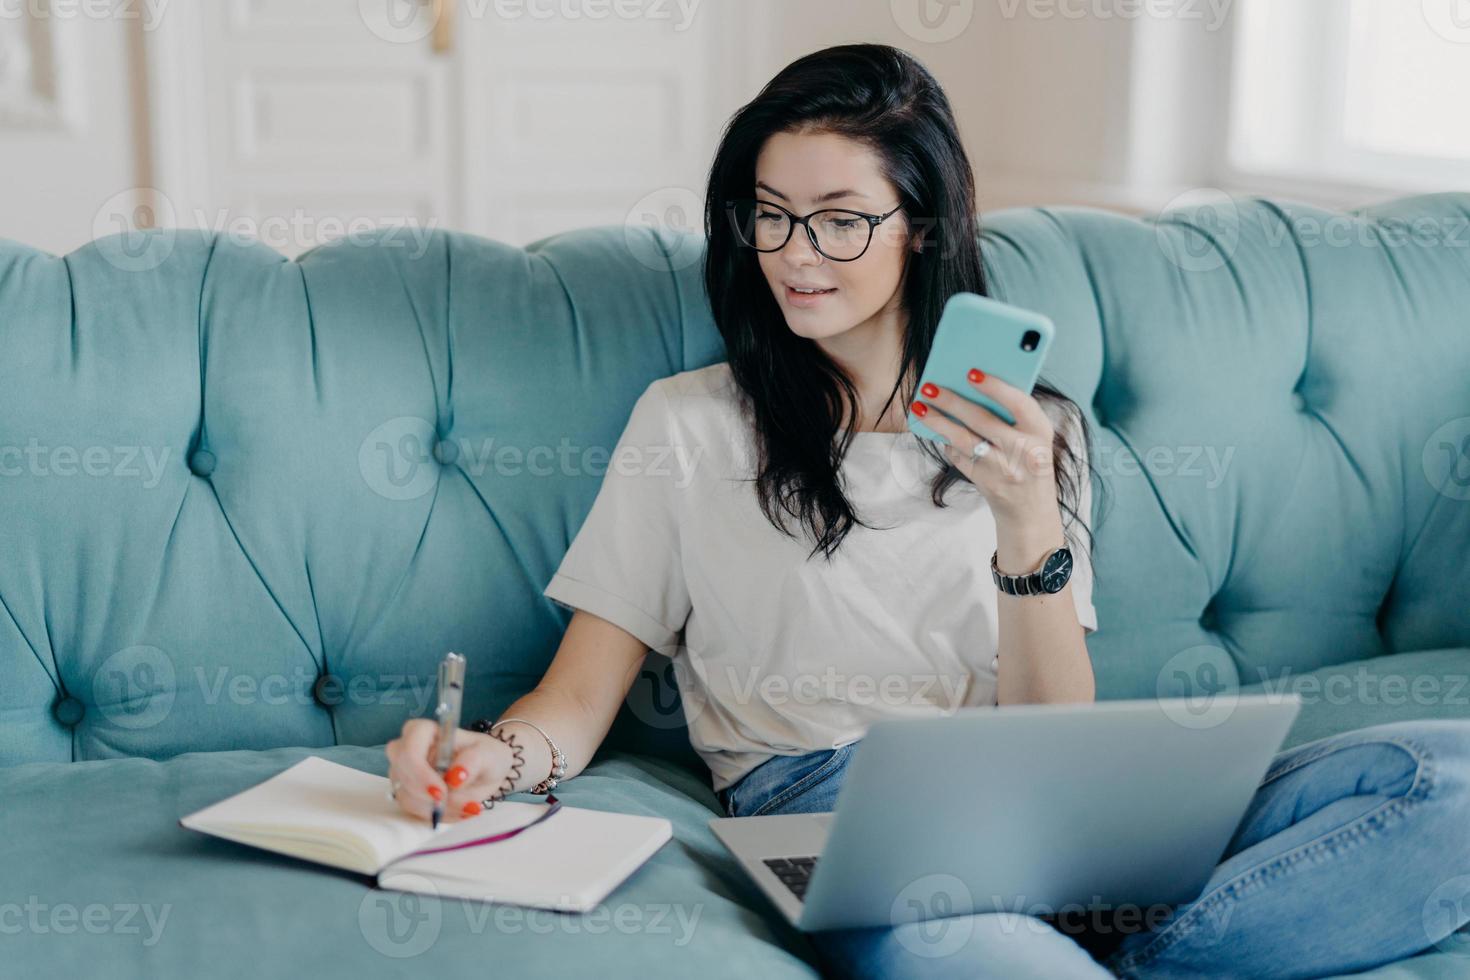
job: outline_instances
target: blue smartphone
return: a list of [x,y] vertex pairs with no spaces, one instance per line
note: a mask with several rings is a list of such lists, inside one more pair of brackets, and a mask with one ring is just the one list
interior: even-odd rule
[[[1012,426],[1016,420],[1002,405],[976,391],[967,378],[970,368],[978,368],[1029,394],[1035,385],[1054,335],[1054,325],[1047,316],[972,293],[958,292],[945,305],[924,370],[920,377],[920,386],[927,381],[952,390],[974,403],[985,407]],[[910,409],[907,420],[909,428],[921,437],[946,445],[949,441],[925,425]]]

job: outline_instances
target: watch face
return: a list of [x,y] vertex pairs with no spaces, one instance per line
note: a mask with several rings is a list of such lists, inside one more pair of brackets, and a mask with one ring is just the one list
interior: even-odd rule
[[1072,557],[1069,549],[1064,547],[1054,552],[1049,557],[1040,573],[1042,588],[1048,593],[1055,593],[1060,591],[1067,585],[1072,569]]

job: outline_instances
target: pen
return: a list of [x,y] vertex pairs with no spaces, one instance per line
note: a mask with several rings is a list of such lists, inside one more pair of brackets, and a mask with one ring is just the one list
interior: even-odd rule
[[[434,767],[443,776],[452,765],[455,747],[455,735],[460,723],[466,660],[462,655],[449,651],[439,665],[437,681],[437,703],[435,714],[439,728]],[[432,812],[432,826],[436,831],[442,818],[443,800],[435,800]]]

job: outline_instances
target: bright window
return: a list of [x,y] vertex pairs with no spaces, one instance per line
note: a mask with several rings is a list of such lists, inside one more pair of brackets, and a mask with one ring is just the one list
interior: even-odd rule
[[1470,186],[1470,0],[1239,0],[1235,42],[1230,154],[1232,167],[1244,172],[1404,187],[1432,186],[1444,189]]

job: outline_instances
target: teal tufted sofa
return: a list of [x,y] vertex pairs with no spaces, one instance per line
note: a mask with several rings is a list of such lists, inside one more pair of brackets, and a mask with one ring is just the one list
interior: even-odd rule
[[[524,250],[449,232],[414,240],[390,230],[286,260],[262,245],[170,230],[102,240],[61,259],[0,242],[0,976],[576,976],[812,976],[809,948],[770,914],[705,828],[718,806],[684,737],[667,663],[652,654],[603,753],[563,794],[568,804],[666,815],[676,838],[587,919],[382,894],[363,880],[188,833],[175,820],[313,754],[382,773],[382,743],[427,706],[436,660],[449,648],[469,656],[468,713],[492,716],[534,683],[554,652],[567,615],[540,594],[589,508],[632,403],[653,379],[723,359],[701,288],[698,239],[611,227],[559,235]],[[1050,314],[1060,331],[1046,377],[1084,406],[1094,427],[1096,604],[1102,628],[1089,639],[1101,698],[1191,694],[1224,704],[1239,689],[1299,692],[1305,706],[1288,744],[1392,719],[1470,715],[1470,194],[1405,198],[1349,215],[1265,200],[1225,200],[1148,221],[1072,207],[989,214],[984,235],[994,294]],[[1377,978],[1462,976],[1470,970],[1470,940],[1374,971]]]

